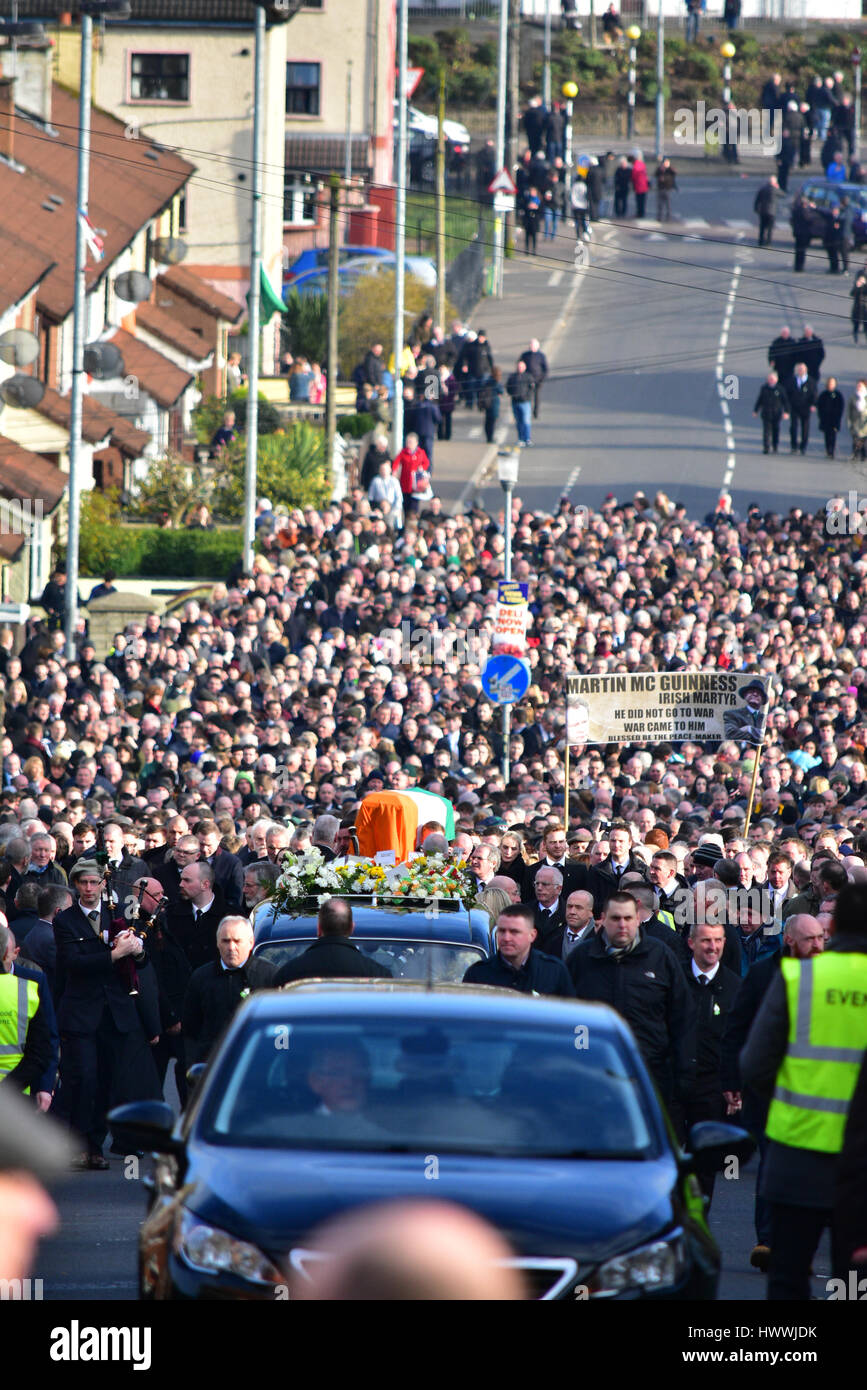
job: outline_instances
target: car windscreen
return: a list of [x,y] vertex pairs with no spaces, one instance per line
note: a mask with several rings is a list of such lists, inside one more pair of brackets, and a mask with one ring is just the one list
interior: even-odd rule
[[656,1151],[647,1099],[625,1047],[618,1039],[561,1026],[499,1025],[450,1017],[446,1023],[415,1022],[409,1018],[346,1017],[336,1008],[330,1019],[263,1024],[239,1038],[237,1056],[224,1058],[200,1115],[200,1136],[209,1143],[248,1147],[563,1157],[641,1159]]
[[[469,966],[486,957],[481,948],[467,945],[353,937],[353,944],[365,958],[371,959],[390,970],[393,978],[417,981],[460,983]],[[256,953],[279,968],[309,949],[315,937],[264,944]]]

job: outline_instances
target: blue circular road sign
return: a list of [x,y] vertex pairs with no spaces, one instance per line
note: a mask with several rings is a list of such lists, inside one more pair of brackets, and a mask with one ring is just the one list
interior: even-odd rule
[[504,654],[490,657],[482,673],[481,680],[484,693],[495,704],[505,704],[518,701],[526,694],[531,683],[531,674],[528,662],[524,659]]

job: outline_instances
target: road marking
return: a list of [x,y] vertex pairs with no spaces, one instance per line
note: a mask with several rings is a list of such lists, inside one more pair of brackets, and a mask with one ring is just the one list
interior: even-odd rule
[[681,225],[685,227],[707,227],[710,225],[707,219],[699,218],[694,219],[687,219],[683,221]]
[[564,273],[562,269],[553,271],[547,282],[548,287],[555,287],[561,283]]
[[669,239],[666,235],[658,233],[651,233],[644,238],[644,240],[650,242],[654,241],[659,242],[664,242]]
[[568,496],[575,484],[581,472],[581,465],[574,467],[567,480],[563,490],[562,496]]
[[733,426],[731,418],[731,411],[723,378],[724,370],[725,350],[727,346],[730,326],[734,311],[741,272],[741,264],[735,264],[725,307],[718,348],[716,371],[720,408],[722,414],[727,454],[727,463],[723,478],[721,491],[728,489],[732,481],[736,465],[736,459]]
[[753,224],[749,220],[741,219],[727,219],[725,224],[730,228],[737,229],[752,229]]
[[468,439],[478,439],[482,437],[483,430],[481,425],[476,425],[471,427],[468,433]]

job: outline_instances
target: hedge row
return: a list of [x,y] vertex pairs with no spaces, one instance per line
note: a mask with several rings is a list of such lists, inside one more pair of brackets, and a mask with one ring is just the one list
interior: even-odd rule
[[170,530],[154,526],[118,527],[107,537],[103,528],[99,528],[100,535],[91,537],[83,525],[81,536],[81,572],[83,576],[98,577],[108,568],[113,569],[118,577],[225,578],[242,553],[242,533],[240,527],[208,531],[189,529]]

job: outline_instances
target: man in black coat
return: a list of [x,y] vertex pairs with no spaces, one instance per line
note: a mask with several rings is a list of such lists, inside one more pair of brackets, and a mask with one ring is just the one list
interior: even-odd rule
[[214,873],[214,882],[221,892],[228,912],[240,910],[242,904],[244,872],[243,866],[237,856],[222,847],[220,830],[214,822],[204,821],[197,826],[196,835],[198,840],[201,858],[205,862],[209,863]]
[[102,845],[108,856],[106,871],[111,889],[116,894],[119,912],[123,914],[127,900],[132,895],[132,886],[137,879],[148,874],[147,866],[143,860],[135,856],[130,855],[126,848],[123,828],[119,823],[112,821],[104,824],[102,831]]
[[532,893],[535,878],[540,869],[546,866],[557,868],[562,875],[564,897],[574,891],[588,887],[588,870],[585,865],[570,861],[568,857],[568,846],[565,831],[562,826],[552,826],[545,831],[543,842],[543,851],[538,862],[528,868],[524,879]]
[[107,944],[112,922],[112,909],[102,899],[102,868],[94,860],[79,860],[71,872],[71,881],[79,897],[76,904],[55,917],[54,932],[57,950],[58,1023],[61,1040],[60,1074],[69,1121],[85,1146],[75,1165],[104,1171],[109,1165],[102,1152],[107,1131],[106,1116],[109,1104],[156,1097],[158,1093],[153,1063],[129,987],[118,967],[128,956],[141,964],[146,958],[144,942],[131,931],[121,931]]
[[475,339],[465,341],[459,352],[455,365],[454,373],[462,398],[467,406],[471,408],[475,406],[477,393],[483,380],[492,375],[494,364],[492,352],[484,329],[479,329]]
[[530,340],[529,348],[521,355],[520,360],[524,362],[528,373],[533,383],[534,392],[533,403],[533,417],[538,419],[541,388],[548,374],[548,362],[537,337]]
[[530,910],[523,904],[504,909],[497,921],[497,954],[489,959],[476,962],[468,968],[463,977],[463,983],[486,985],[512,989],[523,993],[571,998],[575,995],[563,961],[533,948],[536,932]]
[[761,416],[763,432],[763,453],[767,455],[772,445],[774,453],[778,453],[780,425],[781,419],[789,419],[788,398],[780,383],[777,371],[771,371],[760,390],[753,409],[753,416]]
[[759,222],[759,231],[758,242],[759,246],[771,245],[773,231],[776,215],[779,186],[776,176],[771,175],[768,180],[759,190],[754,201],[754,210],[758,216]]
[[564,876],[558,868],[542,864],[531,883],[533,896],[526,899],[520,905],[532,914],[533,924],[539,938],[540,949],[547,950],[546,942],[563,929],[565,922]]
[[182,1019],[187,1065],[206,1060],[215,1043],[241,1003],[251,992],[270,987],[277,972],[275,966],[269,962],[252,956],[254,938],[252,926],[245,917],[230,915],[223,918],[217,932],[216,943],[220,960],[200,967],[191,975],[184,999]]
[[53,925],[55,918],[71,906],[73,898],[71,890],[65,886],[51,884],[40,890],[37,902],[38,917],[34,926],[28,933],[21,950],[21,956],[42,970],[53,998],[57,1000],[56,983],[56,959],[57,951]]
[[632,1028],[646,1064],[666,1102],[690,1085],[693,1068],[693,1029],[694,1011],[682,970],[674,953],[654,940],[641,937],[636,899],[628,892],[617,892],[609,897],[602,918],[601,931],[572,950],[566,965],[578,998],[606,1003],[617,1010]]
[[192,971],[217,959],[216,930],[226,911],[225,903],[219,890],[214,886],[213,871],[210,865],[197,861],[186,866],[181,873],[180,884],[181,900],[168,908],[167,921],[170,932],[183,951]]
[[825,351],[822,339],[816,335],[811,325],[805,325],[804,335],[797,343],[795,349],[796,362],[804,362],[811,379],[818,385],[821,375],[821,369],[825,356]]
[[275,989],[293,981],[308,978],[393,978],[391,971],[357,949],[350,941],[354,926],[351,907],[344,899],[332,898],[323,904],[318,913],[317,922],[318,939],[306,951],[290,960],[279,969],[272,982]]
[[[694,1047],[695,1070],[688,1086],[681,1090],[679,1119],[682,1126],[682,1137],[686,1142],[691,1125],[708,1120],[723,1121],[729,1110],[738,1108],[724,1099],[721,1066],[722,1042],[723,1034],[741,985],[740,977],[720,963],[725,944],[724,926],[693,924],[689,934],[690,961],[683,966],[696,1011]],[[703,1191],[709,1200],[713,1192],[715,1171],[698,1166],[696,1172]]]
[[624,873],[637,873],[643,879],[647,879],[647,868],[643,861],[635,857],[631,849],[631,835],[625,821],[613,821],[609,833],[609,855],[599,864],[590,869],[587,886],[594,896],[594,915],[597,919],[601,916],[609,897],[617,890],[621,878]]
[[810,418],[816,407],[817,390],[815,381],[809,374],[805,363],[799,360],[796,364],[793,376],[786,390],[791,420],[790,430],[791,452],[805,454],[809,440]]
[[780,384],[785,388],[793,373],[796,360],[800,360],[798,356],[798,343],[792,336],[789,326],[784,326],[777,338],[773,340],[768,349],[768,364],[776,373]]

